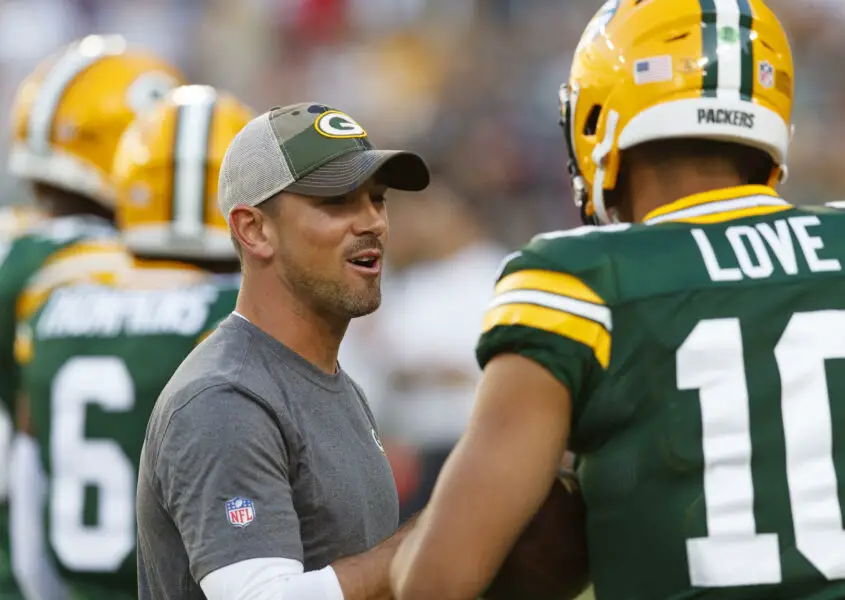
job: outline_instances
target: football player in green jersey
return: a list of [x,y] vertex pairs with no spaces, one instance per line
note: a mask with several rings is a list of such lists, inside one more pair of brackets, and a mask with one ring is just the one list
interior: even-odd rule
[[[108,174],[118,138],[133,117],[182,81],[182,76],[163,60],[128,46],[121,36],[89,36],[68,46],[42,62],[20,86],[15,97],[12,113],[9,172],[32,185],[34,200],[45,219],[30,223],[0,247],[0,402],[13,414],[19,374],[12,358],[16,317],[32,308],[19,305],[21,290],[39,269],[43,270],[34,299],[40,299],[51,286],[121,264],[131,266],[127,253],[120,251],[112,224],[114,193]],[[8,538],[5,531],[4,507],[0,507],[0,598],[16,598],[8,567]],[[98,240],[91,245],[75,246],[84,240]],[[18,563],[16,570],[33,566]]]
[[483,591],[526,523],[545,499],[565,448],[577,452],[585,501],[591,576],[598,600],[766,599],[819,600],[845,597],[845,366],[845,214],[831,210],[805,210],[786,203],[772,189],[786,172],[793,90],[793,58],[782,27],[762,0],[610,0],[594,17],[576,50],[569,81],[562,89],[562,120],[570,152],[574,191],[587,227],[539,236],[505,261],[476,351],[484,373],[472,422],[441,474],[431,502],[397,554],[391,574],[397,599],[473,599]]
[[[117,147],[112,175],[117,191],[117,214],[122,240],[136,259],[132,272],[120,271],[109,282],[80,282],[55,289],[29,322],[20,326],[15,352],[22,366],[22,391],[25,396],[31,442],[37,445],[47,480],[47,503],[44,513],[47,546],[73,598],[88,600],[116,600],[137,598],[135,508],[136,473],[148,417],[159,394],[183,359],[234,307],[240,283],[238,258],[216,201],[219,166],[230,141],[255,115],[231,95],[206,86],[184,86],[176,89],[127,128]],[[27,499],[26,489],[12,490],[13,508]]]

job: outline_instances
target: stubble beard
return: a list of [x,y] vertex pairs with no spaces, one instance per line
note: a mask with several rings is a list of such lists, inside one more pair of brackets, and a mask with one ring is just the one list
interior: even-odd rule
[[368,280],[358,289],[341,281],[325,278],[292,264],[287,264],[286,268],[288,280],[300,297],[306,300],[320,312],[325,312],[349,319],[360,317],[371,313],[378,309],[381,303],[381,276]]

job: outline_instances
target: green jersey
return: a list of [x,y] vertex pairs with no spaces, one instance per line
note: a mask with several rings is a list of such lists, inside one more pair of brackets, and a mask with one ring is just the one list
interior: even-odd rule
[[[44,300],[52,288],[74,281],[95,278],[104,271],[113,272],[131,267],[131,257],[123,248],[112,225],[100,218],[91,216],[72,216],[50,219],[27,219],[28,225],[15,236],[8,238],[5,244],[0,243],[0,403],[10,423],[15,421],[16,396],[19,389],[19,366],[13,358],[16,323],[28,317]],[[9,491],[4,489],[0,503],[0,593],[14,587],[10,564],[10,545],[7,510],[5,498]],[[8,595],[0,594],[0,598],[15,598],[10,590]]]
[[[110,224],[97,217],[76,216],[50,219],[37,223],[14,237],[0,244],[0,401],[14,414],[14,398],[17,385],[18,372],[13,357],[15,331],[21,296],[25,288],[40,271],[45,284],[54,285],[62,282],[57,270],[74,277],[74,267],[57,269],[51,268],[51,262],[64,262],[72,255],[78,254],[73,246],[87,240],[116,239],[117,232]],[[68,250],[66,257],[56,256],[63,250]]]
[[580,477],[588,509],[588,539],[593,582],[598,600],[775,599],[822,600],[845,597],[845,324],[845,213],[792,207],[764,187],[748,186],[685,198],[655,211],[642,224],[584,228],[541,235],[509,258],[502,271],[477,350],[481,366],[500,353],[519,353],[541,364],[567,387],[572,397],[571,449],[580,455]]
[[103,285],[79,284],[56,289],[30,322],[19,328],[18,349],[22,359],[22,389],[28,398],[32,427],[48,482],[45,528],[48,547],[62,576],[76,598],[88,600],[137,599],[135,501],[137,470],[148,418],[161,390],[198,341],[234,309],[240,277],[201,274],[201,280],[184,285],[139,287],[146,270],[148,279],[161,283],[163,270],[139,269],[139,277],[131,277],[132,288]]

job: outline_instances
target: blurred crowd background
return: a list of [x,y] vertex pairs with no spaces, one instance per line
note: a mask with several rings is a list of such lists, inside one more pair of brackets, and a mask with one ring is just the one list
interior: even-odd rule
[[[429,484],[467,420],[478,374],[472,351],[497,267],[504,255],[539,231],[578,226],[566,176],[564,143],[558,125],[557,88],[566,76],[578,36],[602,0],[0,0],[0,107],[6,115],[18,83],[47,54],[87,33],[119,33],[170,58],[194,81],[228,89],[258,109],[312,99],[351,113],[381,147],[407,147],[423,153],[432,165],[436,180],[424,197],[407,201],[395,194],[390,201],[391,232],[383,309],[354,323],[343,349],[342,364],[366,388],[391,456],[406,513],[423,503]],[[840,33],[845,20],[843,0],[768,0],[786,27],[796,58],[796,132],[790,156],[790,180],[781,190],[794,203],[816,204],[845,197],[845,78],[839,74],[845,55]],[[26,203],[28,191],[0,172],[0,203]],[[3,119],[0,145],[7,146],[8,121]]]

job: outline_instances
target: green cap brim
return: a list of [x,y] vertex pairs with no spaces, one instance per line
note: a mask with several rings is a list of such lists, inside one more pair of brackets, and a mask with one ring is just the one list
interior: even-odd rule
[[394,189],[406,191],[422,191],[428,187],[430,180],[430,174],[427,164],[419,155],[407,151],[373,150],[350,152],[336,158],[286,187],[284,191],[311,196],[326,197],[344,195],[354,190],[375,175],[378,183]]

